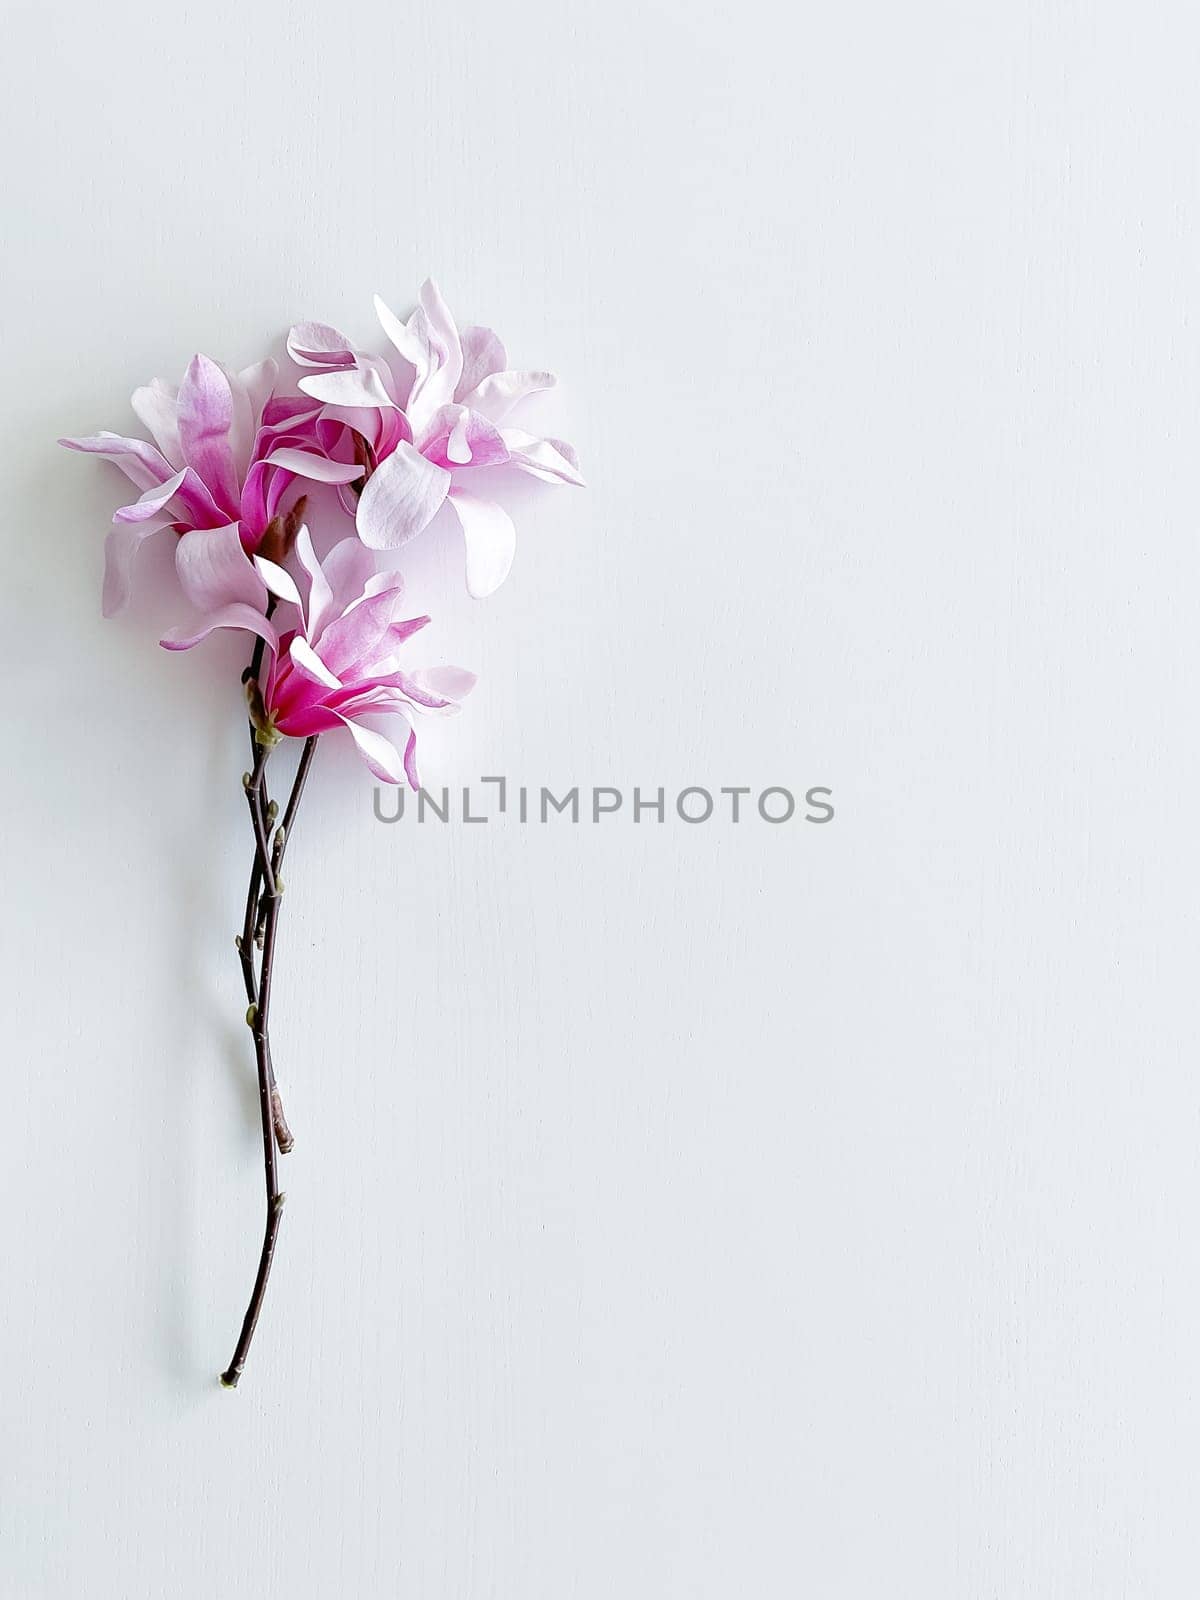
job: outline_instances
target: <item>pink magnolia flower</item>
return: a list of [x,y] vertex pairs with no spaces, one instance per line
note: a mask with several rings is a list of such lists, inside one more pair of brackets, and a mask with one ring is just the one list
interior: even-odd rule
[[[363,468],[339,464],[311,446],[310,426],[321,408],[308,400],[270,400],[278,369],[270,359],[235,374],[203,355],[195,356],[177,389],[158,380],[133,392],[132,407],[156,443],[104,431],[88,437],[60,439],[62,446],[111,459],[143,493],[138,500],[117,510],[107,539],[103,610],[114,615],[129,599],[135,557],[145,539],[169,529],[180,536],[176,551],[177,572],[186,594],[206,612],[240,601],[265,606],[267,592],[243,553],[240,570],[230,563],[230,551],[254,552],[280,508],[282,498],[297,476],[341,484],[361,475]],[[221,535],[221,539],[196,539],[198,532]]]
[[[373,549],[396,549],[421,532],[445,502],[455,511],[465,536],[467,588],[475,596],[486,596],[500,586],[512,566],[516,536],[512,520],[502,506],[468,488],[464,482],[475,468],[508,466],[550,483],[583,484],[575,451],[562,440],[539,437],[509,424],[509,413],[523,398],[556,384],[549,372],[510,370],[503,344],[491,329],[467,326],[460,330],[435,285],[430,280],[421,288],[419,306],[405,324],[376,296],[375,310],[396,354],[390,360],[356,351],[339,330],[318,322],[294,325],[287,344],[292,359],[311,371],[299,381],[300,390],[323,405],[315,436],[333,460],[365,459],[369,474],[355,512],[362,543]],[[347,440],[356,433],[366,450]]]
[[[270,648],[262,692],[266,723],[259,735],[270,742],[282,735],[303,738],[346,727],[371,772],[383,782],[419,784],[415,761],[417,716],[453,713],[476,682],[474,674],[453,665],[405,671],[397,655],[402,645],[431,620],[426,616],[403,619],[403,578],[396,572],[375,573],[373,555],[353,536],[335,545],[323,563],[317,560],[307,528],[300,528],[294,551],[303,575],[298,585],[289,572],[263,556],[254,557],[255,576],[281,601],[295,608],[300,625],[279,633],[248,607],[228,606],[219,619],[209,619],[205,634],[215,627],[245,628],[267,638]],[[389,739],[364,724],[361,718],[398,713],[411,728],[403,757]],[[162,640],[167,649],[188,649],[198,638]]]

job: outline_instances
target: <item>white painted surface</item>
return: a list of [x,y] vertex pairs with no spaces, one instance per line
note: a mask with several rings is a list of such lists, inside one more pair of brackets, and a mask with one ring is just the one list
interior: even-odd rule
[[[9,7],[2,163],[9,233],[4,351],[6,717],[0,1527],[4,1596],[533,1600],[801,1595],[869,1600],[1190,1595],[1200,1560],[1197,926],[1197,25],[1192,7],[1065,4],[499,6],[232,4],[150,9]],[[580,446],[592,488],[528,498],[514,577],[492,603],[469,603],[444,536],[413,547],[413,579],[446,651],[485,675],[468,714],[426,746],[429,782],[831,785],[833,825],[381,827],[349,753],[324,751],[294,848],[279,970],[277,1050],[297,1138],[276,1276],[242,1390],[217,1389],[248,1290],[261,1220],[252,1072],[232,940],[248,860],[233,646],[172,660],[153,646],[163,609],[99,621],[100,544],[119,479],[53,448],[56,434],[125,424],[128,391],[201,350],[243,362],[305,314],[369,335],[373,289],[406,306],[431,269],[457,309],[566,381],[537,415]]]

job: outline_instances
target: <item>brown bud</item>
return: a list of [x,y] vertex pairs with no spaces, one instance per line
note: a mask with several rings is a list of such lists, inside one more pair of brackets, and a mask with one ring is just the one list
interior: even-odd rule
[[283,546],[284,532],[284,525],[282,517],[274,516],[266,526],[255,553],[278,564],[282,561],[285,551]]
[[294,546],[299,530],[302,525],[307,504],[307,496],[302,494],[284,516],[282,530],[283,555],[286,556]]

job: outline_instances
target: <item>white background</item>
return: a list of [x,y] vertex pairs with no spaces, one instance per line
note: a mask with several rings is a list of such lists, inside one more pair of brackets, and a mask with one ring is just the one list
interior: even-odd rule
[[[497,5],[116,4],[7,8],[3,159],[6,225],[3,363],[5,700],[0,1541],[3,1597],[410,1597],[415,1600],[1179,1598],[1196,1592],[1200,1327],[1197,784],[1197,153],[1200,38],[1192,7],[1069,3]],[[276,1052],[296,1137],[276,1271],[242,1388],[220,1391],[261,1237],[261,1178],[252,1061],[232,940],[249,862],[235,640],[171,658],[154,641],[176,614],[151,582],[130,616],[99,620],[101,541],[124,480],[53,445],[57,434],[133,426],[127,394],[154,374],[176,378],[196,348],[242,365],[307,315],[373,341],[372,291],[406,311],[430,271],[462,318],[496,326],[519,364],[552,366],[564,382],[532,415],[579,446],[591,488],[522,494],[515,573],[486,606],[464,596],[454,532],[440,523],[412,549],[411,583],[437,652],[483,674],[469,709],[422,746],[431,786],[505,772],[515,784],[832,786],[833,824],[380,826],[365,773],[335,740],[321,750],[290,860],[276,997]]]

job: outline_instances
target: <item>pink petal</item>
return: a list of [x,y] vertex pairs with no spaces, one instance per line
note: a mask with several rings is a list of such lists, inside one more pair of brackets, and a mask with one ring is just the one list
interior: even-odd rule
[[380,464],[368,480],[359,502],[357,520],[358,533],[363,543],[372,550],[398,548],[427,527],[446,497],[451,482],[450,473],[426,459],[410,444],[402,441],[390,456]]
[[178,417],[178,388],[155,378],[150,384],[136,389],[131,398],[131,405],[139,420],[153,436],[167,461],[177,470],[185,465],[179,436]]
[[417,367],[417,377],[405,409],[415,428],[425,423],[441,406],[452,402],[463,372],[463,354],[456,323],[431,278],[421,287],[419,307],[408,324],[408,330],[418,342],[424,359]]
[[[328,598],[327,608],[319,615],[310,611],[309,624],[309,637],[318,637],[328,621],[344,612],[355,599],[362,595],[375,570],[374,558],[357,537],[351,536],[341,541],[331,549],[323,564],[323,578]],[[310,607],[314,607],[317,596],[315,587],[309,601]]]
[[506,348],[492,329],[476,326],[466,326],[461,331],[461,342],[463,369],[453,398],[459,402],[487,378],[504,370],[507,364]]
[[239,373],[233,373],[222,367],[232,398],[232,418],[229,438],[237,479],[243,478],[250,464],[261,413],[273,387],[277,373],[276,363],[268,359]]
[[341,368],[353,366],[355,360],[355,353],[349,339],[337,329],[322,323],[309,321],[295,324],[289,331],[287,349],[290,356],[299,365],[317,368]]
[[374,297],[374,307],[384,333],[400,355],[417,369],[418,376],[422,376],[428,371],[428,352],[422,341],[402,322],[377,293]]
[[517,429],[502,429],[501,434],[509,450],[512,465],[543,481],[585,487],[579,470],[578,457],[571,446],[560,440],[542,439]]
[[[364,727],[344,715],[341,719],[353,737],[361,755],[372,774],[383,782],[398,784],[404,781],[408,768],[407,752],[403,760],[393,744],[382,735]],[[408,775],[415,788],[415,772]],[[410,735],[410,745],[414,742]]]
[[113,522],[130,524],[144,522],[154,518],[169,505],[185,480],[186,468],[156,487],[147,489],[137,502],[119,509],[114,515]]
[[316,642],[320,654],[327,667],[344,681],[349,680],[356,670],[365,668],[376,659],[387,639],[389,630],[403,601],[399,586],[374,593],[351,607],[324,628]]
[[297,475],[316,481],[333,484],[349,483],[362,476],[365,468],[359,463],[345,463],[332,460],[305,450],[285,447],[274,450],[266,459],[268,464],[281,467]]
[[248,557],[241,540],[239,525],[235,522],[216,529],[191,531],[179,540],[176,550],[176,569],[185,594],[202,611],[212,611],[236,602],[263,611],[267,603],[267,588]]
[[455,486],[450,490],[448,499],[462,526],[466,545],[466,582],[469,593],[476,598],[486,597],[499,588],[509,573],[515,556],[516,532],[511,518],[499,505],[472,495]]
[[231,515],[236,515],[239,502],[239,490],[230,437],[233,424],[234,403],[229,380],[216,362],[198,354],[190,363],[179,393],[179,430],[184,459],[195,471],[221,507]]
[[58,443],[67,448],[84,453],[95,454],[112,461],[139,489],[146,490],[162,484],[172,476],[172,467],[160,452],[144,440],[124,437],[106,430],[92,436],[59,438]]
[[409,676],[421,688],[453,704],[458,703],[470,693],[478,681],[476,674],[460,667],[449,664],[418,669]]
[[421,453],[429,459],[446,468],[469,465],[478,467],[505,464],[509,458],[509,450],[499,430],[482,414],[457,405],[450,405],[440,409],[431,420],[420,444]]
[[389,408],[395,404],[378,366],[365,357],[355,368],[322,372],[301,379],[298,386],[306,394],[325,403],[348,407]]
[[188,634],[182,627],[171,630],[159,643],[168,650],[179,651],[190,649],[207,637],[217,628],[234,628],[251,632],[264,639],[273,651],[277,648],[277,636],[269,620],[255,607],[235,602],[218,610],[207,617],[198,631]]
[[[330,585],[315,553],[307,526],[302,524],[298,533],[295,548],[297,558],[307,581],[307,595],[301,610],[306,633],[310,637],[316,637],[330,612],[332,599]],[[348,541],[358,544],[358,540]]]

